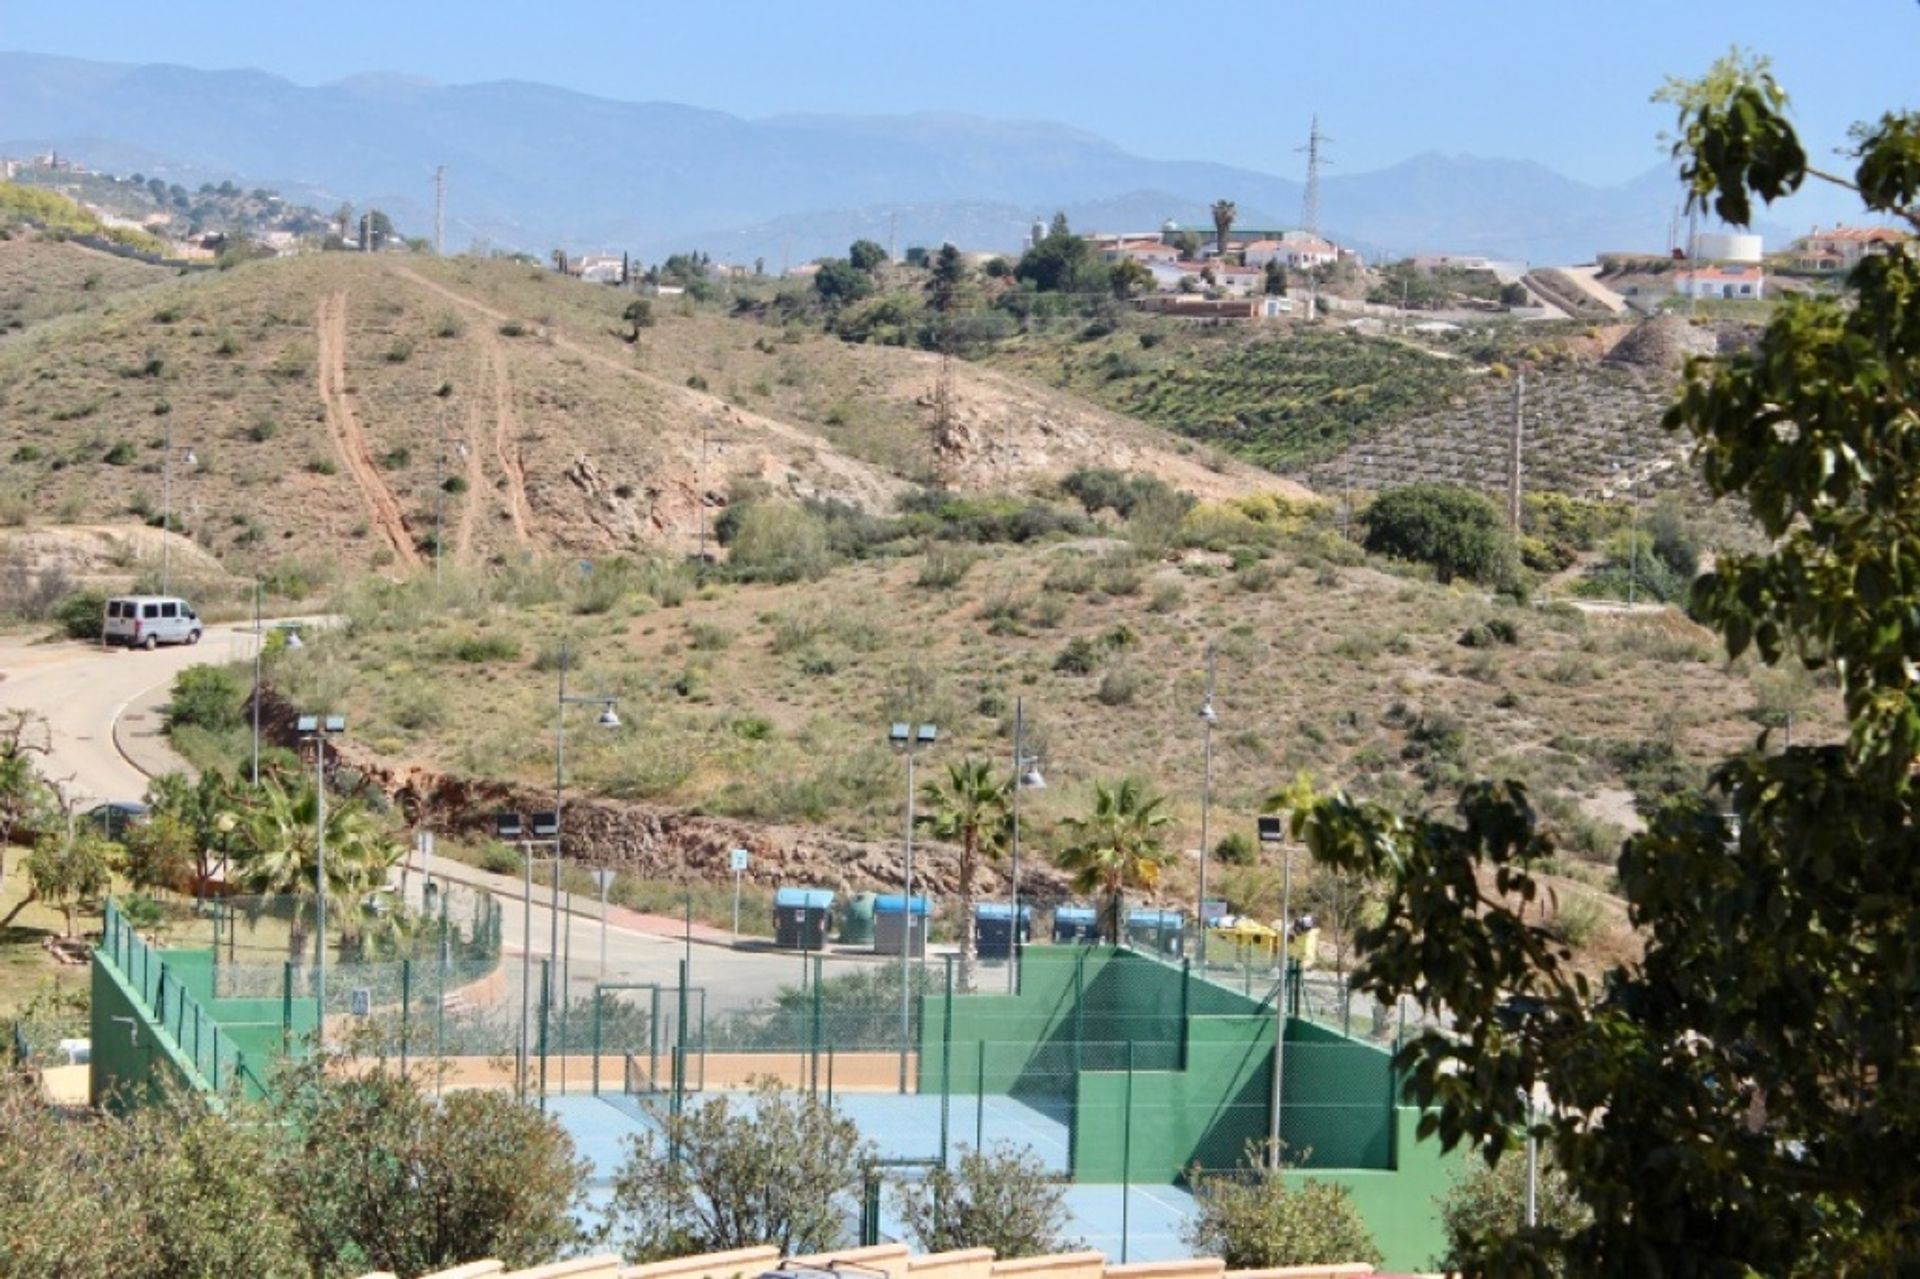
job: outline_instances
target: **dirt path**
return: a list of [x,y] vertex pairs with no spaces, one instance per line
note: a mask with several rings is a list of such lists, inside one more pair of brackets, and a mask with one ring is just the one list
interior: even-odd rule
[[479,507],[482,502],[486,477],[481,455],[481,439],[478,402],[469,396],[464,433],[465,473],[467,487],[456,528],[454,543],[456,557],[463,562],[470,560]]
[[492,448],[507,482],[504,498],[516,539],[523,545],[531,544],[531,508],[527,493],[524,464],[519,445],[520,427],[513,405],[513,388],[505,353],[498,339],[487,333],[481,339],[490,377],[495,405],[495,419]]
[[347,293],[342,289],[321,299],[316,316],[318,387],[325,410],[325,419],[336,450],[363,497],[373,523],[403,565],[417,569],[424,563],[408,530],[399,502],[382,478],[352,404],[345,373]]
[[[627,377],[640,381],[666,395],[680,399],[695,411],[714,415],[716,421],[726,421],[757,430],[796,446],[819,467],[846,482],[851,490],[891,494],[902,485],[879,468],[857,463],[827,450],[825,438],[780,420],[738,408],[717,395],[695,390],[647,372],[551,331],[546,336],[555,347]],[[397,271],[412,282],[499,324],[513,318],[481,301],[402,266]],[[496,367],[496,378],[505,378],[504,361]],[[486,339],[497,344],[490,334]]]

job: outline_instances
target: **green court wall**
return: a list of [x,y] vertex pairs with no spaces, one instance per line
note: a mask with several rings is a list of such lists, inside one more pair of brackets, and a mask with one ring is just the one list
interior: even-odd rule
[[125,1110],[157,1100],[167,1083],[192,1088],[201,1086],[196,1072],[171,1036],[157,1029],[131,985],[116,967],[97,954],[91,968],[89,1102],[111,1110]]

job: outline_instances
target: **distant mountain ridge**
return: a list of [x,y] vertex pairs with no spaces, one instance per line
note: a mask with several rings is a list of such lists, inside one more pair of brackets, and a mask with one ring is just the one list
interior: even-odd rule
[[[524,250],[625,248],[647,257],[696,246],[730,259],[798,260],[843,248],[855,234],[892,233],[900,247],[952,238],[968,248],[1014,249],[1032,218],[1065,209],[1077,225],[1144,230],[1169,217],[1201,223],[1212,199],[1233,198],[1245,223],[1294,224],[1302,201],[1297,180],[1213,162],[1147,159],[1068,125],[933,112],[888,116],[790,115],[754,119],[668,102],[620,102],[526,81],[446,85],[402,73],[377,72],[310,87],[258,70],[207,71],[168,65],[118,65],[10,51],[0,54],[0,153],[57,147],[95,165],[194,181],[234,179],[327,208],[341,200],[385,208],[409,234],[431,228],[433,168],[448,166],[450,248],[477,240]],[[1538,262],[1584,261],[1603,248],[1663,249],[1679,186],[1663,166],[1621,186],[1592,187],[1533,162],[1424,154],[1375,172],[1329,175],[1322,183],[1323,222],[1331,233],[1371,250],[1480,252]]]

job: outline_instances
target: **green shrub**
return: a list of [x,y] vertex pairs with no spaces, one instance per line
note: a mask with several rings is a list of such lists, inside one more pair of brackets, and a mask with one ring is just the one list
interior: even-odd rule
[[522,647],[519,641],[508,635],[494,634],[474,634],[457,637],[449,642],[445,651],[450,658],[463,662],[474,663],[518,660],[522,654]]
[[271,417],[261,417],[246,429],[247,438],[256,443],[263,443],[272,439],[279,430],[279,423]]
[[1285,1170],[1270,1168],[1251,1154],[1248,1168],[1226,1173],[1197,1175],[1193,1183],[1195,1211],[1182,1229],[1183,1238],[1196,1255],[1222,1258],[1229,1269],[1256,1269],[1349,1263],[1379,1264],[1382,1257],[1364,1220],[1344,1186],[1313,1180],[1289,1184]]
[[949,545],[935,545],[922,558],[916,582],[923,589],[950,590],[958,586],[976,562],[977,555],[968,549]]
[[688,622],[687,630],[689,643],[692,648],[699,651],[721,651],[730,646],[733,639],[733,632],[725,627],[716,623],[701,621]]
[[1459,644],[1471,648],[1489,648],[1498,645],[1517,645],[1520,641],[1520,633],[1516,624],[1506,618],[1494,618],[1469,627],[1460,637]]
[[106,597],[104,593],[96,591],[79,591],[68,596],[54,609],[54,619],[59,623],[62,633],[69,638],[77,640],[99,640],[102,634]]
[[136,455],[135,450],[132,445],[125,441],[120,441],[113,444],[103,456],[103,461],[110,465],[123,466],[132,462]]
[[1051,668],[1058,673],[1083,676],[1095,673],[1104,659],[1103,649],[1088,637],[1080,636],[1072,638],[1067,645],[1056,657]]
[[1367,511],[1366,550],[1431,565],[1442,583],[1461,577],[1492,584],[1512,576],[1512,549],[1494,505],[1482,494],[1452,485],[1416,484],[1382,493]]
[[1243,831],[1235,830],[1222,837],[1214,846],[1213,855],[1219,863],[1236,866],[1250,866],[1257,862],[1257,846],[1254,840]]
[[244,721],[244,711],[250,691],[235,674],[223,667],[197,666],[181,672],[174,681],[171,701],[166,710],[166,721],[169,729],[179,726],[194,726],[215,733],[238,728]]
[[481,849],[480,864],[482,869],[492,873],[506,875],[521,875],[525,866],[522,855],[515,847],[499,843],[489,843]]
[[821,578],[830,569],[832,560],[825,519],[799,505],[783,501],[758,501],[749,505],[740,519],[732,539],[730,565],[735,575],[747,581],[791,582]]
[[1096,697],[1105,706],[1119,706],[1132,703],[1145,684],[1147,679],[1138,672],[1130,669],[1122,668],[1108,671],[1097,688]]

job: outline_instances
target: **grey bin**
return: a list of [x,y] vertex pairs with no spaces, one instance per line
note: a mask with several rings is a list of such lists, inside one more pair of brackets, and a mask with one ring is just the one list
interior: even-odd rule
[[872,945],[874,940],[874,907],[877,899],[876,894],[869,892],[858,894],[850,898],[841,914],[839,940],[842,945]]
[[830,929],[834,895],[831,890],[816,888],[784,887],[776,890],[774,905],[776,946],[804,950],[820,950],[824,948]]
[[875,954],[921,956],[925,953],[931,916],[931,900],[918,894],[913,898],[911,912],[905,897],[900,894],[881,894],[875,900],[873,934]]

